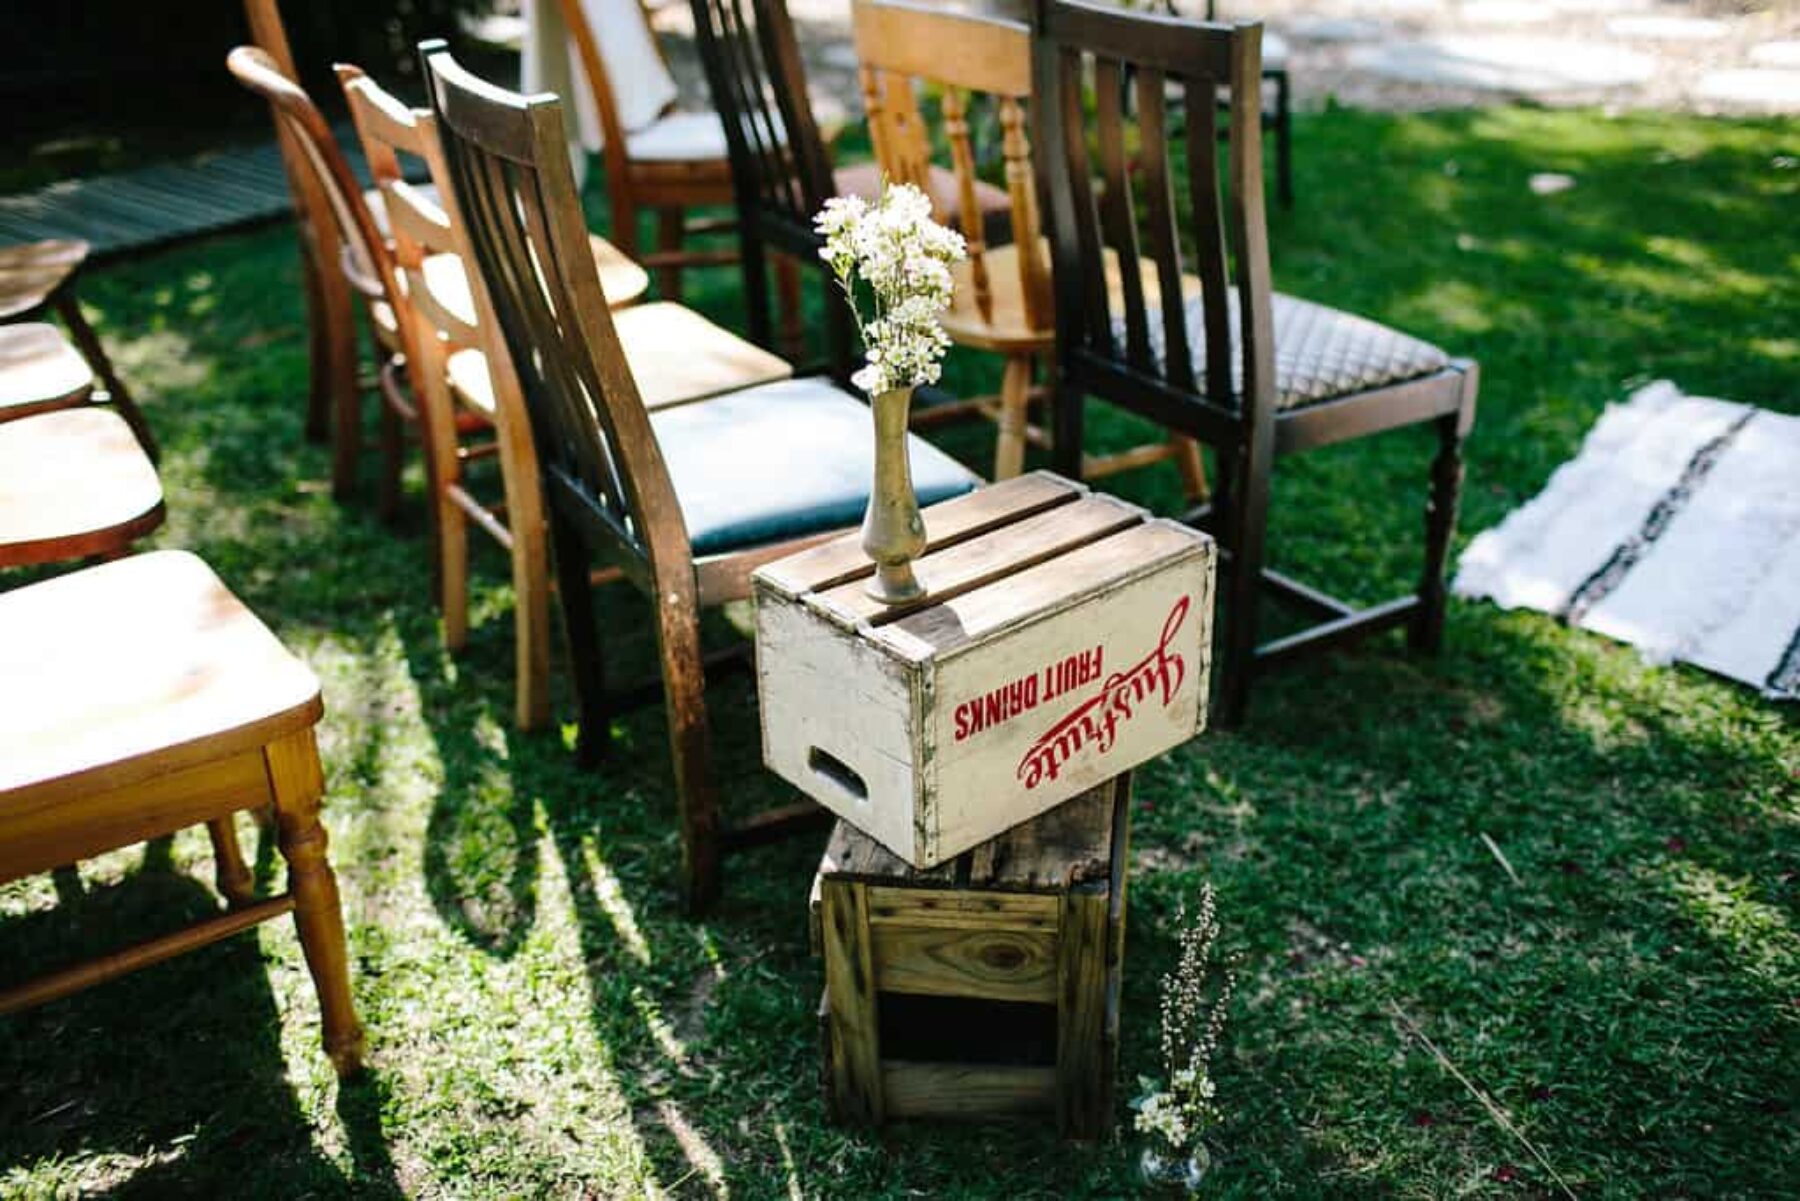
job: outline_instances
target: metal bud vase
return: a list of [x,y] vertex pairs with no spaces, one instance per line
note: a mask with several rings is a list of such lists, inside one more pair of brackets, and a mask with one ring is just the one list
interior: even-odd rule
[[925,595],[913,572],[912,560],[925,550],[926,534],[910,475],[907,433],[912,387],[880,392],[872,401],[875,430],[874,483],[862,528],[862,548],[877,565],[876,573],[865,586],[869,596],[888,605],[913,600]]

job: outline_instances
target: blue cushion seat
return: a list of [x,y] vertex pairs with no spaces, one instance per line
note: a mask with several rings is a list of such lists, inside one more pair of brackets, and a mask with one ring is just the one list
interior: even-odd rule
[[[826,379],[808,378],[779,381],[652,413],[651,420],[686,523],[695,556],[719,554],[859,525],[866,509],[873,470],[874,434],[871,408]],[[970,492],[981,484],[981,478],[915,435],[908,436],[913,482],[921,506]]]

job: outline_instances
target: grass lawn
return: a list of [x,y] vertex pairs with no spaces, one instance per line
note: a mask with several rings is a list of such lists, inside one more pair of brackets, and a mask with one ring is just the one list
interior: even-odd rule
[[[673,801],[659,709],[618,724],[613,758],[592,775],[573,769],[568,731],[512,731],[508,582],[500,553],[480,550],[472,648],[452,660],[438,637],[417,491],[401,532],[328,497],[326,453],[299,437],[307,364],[293,235],[280,228],[192,246],[94,275],[85,292],[163,439],[170,519],[154,542],[201,552],[324,678],[328,814],[373,1070],[340,1088],[317,1046],[316,1004],[286,923],[0,1023],[0,1194],[385,1195],[1073,1196],[1134,1192],[1136,1139],[1069,1148],[1038,1127],[897,1126],[876,1137],[826,1125],[816,1081],[819,968],[807,954],[803,903],[821,843],[802,839],[730,861],[724,905],[702,924],[678,916]],[[1396,637],[1297,668],[1260,686],[1243,732],[1207,735],[1139,774],[1121,1089],[1155,1067],[1157,979],[1173,962],[1175,907],[1211,879],[1241,982],[1217,1083],[1227,1119],[1212,1141],[1223,1196],[1543,1195],[1551,1177],[1408,1032],[1401,1011],[1587,1196],[1791,1196],[1800,1143],[1800,722],[1747,691],[1686,669],[1646,669],[1630,651],[1539,617],[1454,603],[1441,660],[1410,658]],[[1333,111],[1297,121],[1299,207],[1274,216],[1274,269],[1284,289],[1383,319],[1482,361],[1483,389],[1462,513],[1466,537],[1537,491],[1607,403],[1655,376],[1692,391],[1800,411],[1800,175],[1795,124],[1504,110],[1398,118]],[[1366,602],[1409,588],[1420,544],[1428,438],[1403,433],[1291,462],[1277,477],[1276,565]],[[83,865],[85,895],[61,904],[48,877],[0,887],[0,975],[10,979],[214,907],[201,832]],[[753,687],[740,679],[714,693],[713,732],[729,805],[753,808],[783,792],[759,767]],[[627,657],[649,666],[642,609],[629,596],[604,594],[603,617]],[[1117,491],[1169,511],[1176,486],[1164,469],[1117,480]],[[711,272],[693,299],[735,323],[735,273]],[[979,468],[991,452],[991,430],[965,428],[947,443]],[[264,887],[279,887],[279,858],[244,824]],[[1540,198],[1526,184],[1533,171],[1568,172],[1575,188]],[[1123,445],[1144,432],[1112,416],[1096,432]],[[953,383],[978,386],[987,365],[956,362]],[[1502,847],[1516,883],[1481,841]]]

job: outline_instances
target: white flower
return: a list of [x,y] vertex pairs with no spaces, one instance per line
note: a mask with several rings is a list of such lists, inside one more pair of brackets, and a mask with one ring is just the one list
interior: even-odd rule
[[[867,364],[852,376],[852,383],[871,395],[897,388],[937,382],[949,340],[937,318],[951,302],[955,285],[949,265],[966,257],[963,237],[931,220],[931,200],[915,186],[886,184],[872,206],[856,196],[831,199],[815,218],[815,227],[826,240],[819,256],[829,264],[844,288],[867,349]],[[856,304],[855,283],[859,278],[873,295],[873,315],[865,321]]]

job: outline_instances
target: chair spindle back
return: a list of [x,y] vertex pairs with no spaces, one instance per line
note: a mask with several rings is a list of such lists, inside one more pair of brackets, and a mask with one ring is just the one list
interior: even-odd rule
[[[1223,434],[1247,417],[1273,422],[1275,405],[1270,273],[1262,178],[1259,98],[1261,27],[1254,24],[1216,25],[1065,0],[1037,0],[1039,173],[1050,210],[1060,360],[1069,384],[1096,396],[1157,394],[1172,406],[1203,398],[1202,417]],[[1205,346],[1199,362],[1188,337],[1186,304],[1163,299],[1183,296],[1183,272],[1198,277]],[[1222,94],[1229,108],[1226,174],[1229,186],[1222,189],[1217,134]],[[1194,255],[1191,269],[1185,264],[1180,214],[1184,194]],[[1231,362],[1231,326],[1241,322],[1241,362]],[[1116,256],[1117,288],[1109,289],[1103,266]],[[1172,127],[1180,121],[1184,156],[1175,157]],[[1145,279],[1139,254],[1154,262],[1155,277]]]

